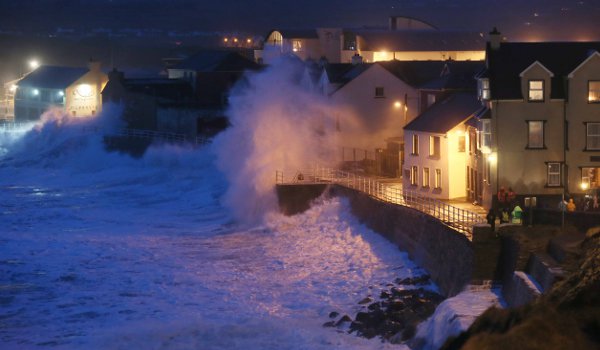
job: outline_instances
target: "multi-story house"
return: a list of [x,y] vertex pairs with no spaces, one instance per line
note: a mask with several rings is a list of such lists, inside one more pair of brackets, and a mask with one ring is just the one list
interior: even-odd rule
[[490,36],[486,56],[486,71],[479,76],[479,96],[490,111],[490,121],[481,127],[481,133],[485,135],[479,149],[486,155],[483,167],[484,177],[483,201],[486,207],[491,207],[495,202],[495,195],[501,187],[510,187],[520,195],[536,196],[540,206],[555,207],[562,195],[580,195],[587,191],[600,189],[600,53],[600,42],[561,42],[517,43],[501,42],[499,32],[493,31]]

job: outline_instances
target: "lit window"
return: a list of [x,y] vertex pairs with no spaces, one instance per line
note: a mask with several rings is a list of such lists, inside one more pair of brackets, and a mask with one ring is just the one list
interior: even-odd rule
[[430,178],[429,168],[423,168],[423,173],[422,186],[425,187],[429,187],[430,185],[429,176]]
[[487,79],[481,79],[480,82],[480,99],[487,100],[491,99],[490,98],[490,93],[489,80]]
[[276,46],[282,46],[283,42],[283,38],[281,33],[277,31],[275,31],[271,33],[272,34],[268,37],[267,42],[268,44]]
[[299,52],[303,51],[303,47],[302,42],[301,40],[292,40],[292,50],[295,52]]
[[384,92],[384,87],[376,87],[375,90],[375,96],[376,98],[380,98],[385,97]]
[[528,121],[528,143],[527,148],[536,149],[544,148],[544,121]]
[[596,189],[600,188],[600,167],[585,167],[581,169],[582,173],[581,174],[581,184],[585,185],[589,189]]
[[412,138],[413,142],[412,143],[412,154],[414,155],[418,155],[419,153],[419,138],[417,134],[414,134]]
[[439,157],[440,155],[440,137],[438,136],[430,136],[429,152],[429,156],[432,157]]
[[465,152],[466,142],[466,136],[464,135],[458,137],[458,152]]
[[561,186],[561,163],[555,162],[557,163],[548,163],[547,166],[547,186],[552,187],[556,187]]
[[530,80],[529,83],[529,87],[528,100],[531,101],[544,101],[544,81],[542,80]]
[[412,166],[411,169],[411,174],[410,178],[411,184],[412,185],[416,186],[418,183],[418,167],[416,166]]
[[441,169],[436,169],[435,172],[435,182],[434,184],[436,189],[440,189],[442,185],[442,182]]
[[586,123],[586,150],[600,150],[600,123]]
[[589,81],[588,84],[588,102],[593,103],[600,103],[600,81]]

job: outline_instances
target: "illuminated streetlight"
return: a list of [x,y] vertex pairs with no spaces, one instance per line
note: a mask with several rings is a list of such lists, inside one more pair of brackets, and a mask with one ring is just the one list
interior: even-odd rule
[[236,43],[239,41],[237,40],[239,39],[235,38],[232,40]]
[[581,189],[585,191],[586,190],[589,188],[589,184],[586,182],[582,182],[580,185]]
[[13,84],[10,86],[10,91],[13,92],[15,92],[17,89],[17,85]]
[[394,107],[398,109],[402,106],[402,103],[399,101],[395,101],[394,103]]
[[229,40],[226,36],[223,40],[226,44]]
[[29,61],[28,64],[31,70],[33,70],[37,69],[40,65],[38,61],[34,59],[33,59]]
[[39,91],[38,89],[34,89],[33,88],[32,93],[34,96],[38,96],[39,95]]
[[250,44],[252,41],[253,40],[249,38],[245,41],[248,41],[246,42]]

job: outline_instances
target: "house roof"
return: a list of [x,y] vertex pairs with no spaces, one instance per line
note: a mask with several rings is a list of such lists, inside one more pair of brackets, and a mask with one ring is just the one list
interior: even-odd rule
[[521,81],[520,74],[537,61],[555,75],[551,79],[551,98],[558,99],[565,98],[565,81],[570,73],[595,52],[600,51],[600,42],[552,42],[530,43],[508,43],[502,42],[499,49],[494,50],[488,45],[486,54],[488,71],[482,75],[490,78],[490,91],[492,99],[523,99],[521,88]]
[[436,102],[428,109],[422,113],[404,127],[405,130],[427,132],[440,134],[444,134],[451,130],[459,124],[467,120],[482,108],[481,104],[474,93],[457,92],[440,101]]
[[220,50],[205,50],[197,53],[177,64],[173,69],[180,69],[193,70],[199,72],[239,72],[250,69],[250,70],[259,68],[258,64],[234,51]]
[[329,63],[323,67],[331,84],[345,84],[359,75],[371,66],[373,64],[359,64],[355,65],[350,63]]
[[479,33],[462,31],[443,31],[421,30],[414,31],[388,30],[360,30],[355,32],[365,40],[365,46],[360,48],[363,50],[372,51],[476,51],[485,49],[485,40]]
[[27,75],[16,84],[20,87],[31,87],[53,89],[64,89],[71,85],[85,74],[89,72],[89,68],[75,67],[47,66],[41,66]]
[[375,63],[379,64],[391,73],[408,84],[416,88],[429,89],[453,89],[451,88],[469,89],[474,88],[476,82],[474,79],[475,74],[483,67],[483,63],[475,61],[386,61]]

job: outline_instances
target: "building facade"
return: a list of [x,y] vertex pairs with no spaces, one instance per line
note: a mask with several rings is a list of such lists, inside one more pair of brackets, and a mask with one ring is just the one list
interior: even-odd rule
[[486,72],[479,77],[479,93],[483,102],[490,110],[490,126],[491,134],[490,147],[487,151],[489,162],[489,178],[484,193],[485,204],[489,207],[495,204],[494,194],[502,187],[510,187],[520,195],[537,196],[541,206],[554,207],[562,196],[580,196],[592,190],[599,191],[600,185],[600,96],[600,42],[542,43],[508,43],[499,41],[499,33],[492,33],[487,49]]
[[93,116],[101,111],[102,105],[101,92],[108,80],[107,74],[102,73],[100,62],[90,62],[88,68],[49,66],[42,66],[31,72],[17,82],[14,97],[14,122],[20,122],[33,121],[39,119],[42,113],[49,108],[54,107],[60,108],[70,115],[77,117],[86,117]]

